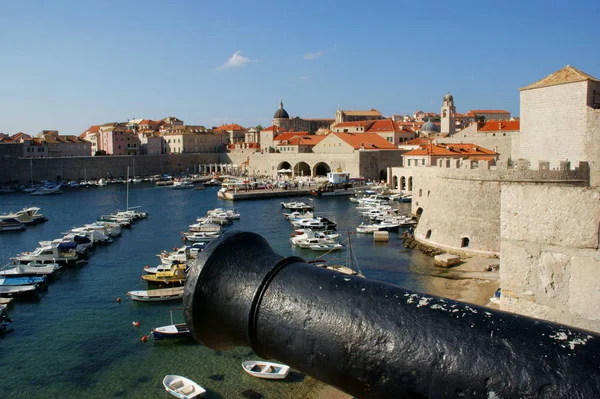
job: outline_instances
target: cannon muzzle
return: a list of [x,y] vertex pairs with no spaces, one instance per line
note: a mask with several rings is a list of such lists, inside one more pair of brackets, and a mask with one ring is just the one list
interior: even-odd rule
[[251,232],[229,232],[209,244],[190,271],[185,285],[184,310],[186,321],[195,339],[216,351],[245,345],[262,357],[275,359],[359,398],[600,398],[600,346],[597,334],[571,327],[411,291],[389,284],[316,267],[297,257],[283,257],[274,252],[264,238]]

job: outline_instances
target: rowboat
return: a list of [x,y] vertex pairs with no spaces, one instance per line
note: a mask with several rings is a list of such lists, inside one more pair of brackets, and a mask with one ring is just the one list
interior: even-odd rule
[[191,335],[190,331],[188,327],[185,323],[179,323],[175,324],[173,321],[173,310],[182,310],[182,308],[175,308],[170,310],[170,324],[165,326],[157,327],[152,330],[150,334],[155,340],[172,339],[186,338]]
[[184,287],[177,287],[173,288],[166,288],[162,289],[146,290],[130,291],[126,294],[134,301],[152,302],[174,300],[183,298]]
[[284,379],[288,374],[289,370],[289,366],[281,364],[257,360],[251,360],[242,362],[242,366],[245,371],[249,374],[256,377],[260,378],[269,379]]
[[203,396],[207,391],[198,384],[191,380],[185,377],[177,375],[166,375],[163,380],[163,385],[166,391],[176,398],[185,399],[199,397]]

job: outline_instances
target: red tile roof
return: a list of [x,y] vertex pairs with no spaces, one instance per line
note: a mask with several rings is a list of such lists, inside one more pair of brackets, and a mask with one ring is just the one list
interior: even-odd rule
[[491,155],[499,155],[495,152],[474,144],[468,144],[464,143],[456,144],[434,144],[430,142],[430,143],[422,145],[417,149],[409,151],[404,154],[406,156],[418,156],[425,155],[429,156],[468,157],[484,155],[490,156]]
[[408,141],[404,143],[401,144],[403,145],[424,145],[429,143],[433,140],[426,138],[415,138],[413,139]]
[[478,129],[478,131],[520,131],[520,120],[511,121],[507,121],[491,120],[487,122],[486,121],[485,125]]
[[467,115],[484,114],[511,114],[507,111],[503,110],[470,110],[467,114]]
[[393,149],[397,150],[398,148],[393,144],[387,141],[387,140],[375,133],[331,133],[350,145],[355,149],[379,150],[384,149],[384,150]]
[[246,130],[246,129],[238,124],[227,124],[219,126],[217,129],[214,130],[223,131],[231,131]]
[[276,131],[274,132],[282,131],[283,129],[277,126],[273,125],[270,126],[261,130],[262,131]]
[[297,136],[285,141],[286,142],[281,142],[277,145],[279,146],[302,145],[310,145],[314,146],[324,139],[327,136],[307,135]]
[[381,120],[374,121],[372,126],[368,128],[367,133],[389,132],[399,132],[402,130],[397,123],[391,119],[385,119]]
[[276,141],[290,140],[293,138],[300,136],[304,136],[308,135],[308,132],[285,132],[275,137],[273,140]]

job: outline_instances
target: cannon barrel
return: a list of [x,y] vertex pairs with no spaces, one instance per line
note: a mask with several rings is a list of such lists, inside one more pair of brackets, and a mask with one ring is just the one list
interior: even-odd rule
[[600,398],[600,346],[597,334],[567,326],[411,291],[397,286],[316,267],[297,257],[283,257],[274,252],[266,240],[256,233],[234,231],[226,234],[209,244],[189,272],[184,291],[184,312],[187,323],[195,339],[216,351],[246,345],[261,357],[275,359],[359,398],[587,398]]

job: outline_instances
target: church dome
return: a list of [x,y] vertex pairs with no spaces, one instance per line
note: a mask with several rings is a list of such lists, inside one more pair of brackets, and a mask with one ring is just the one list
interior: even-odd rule
[[283,108],[283,104],[281,100],[280,103],[280,107],[275,113],[273,118],[276,119],[289,119],[289,115],[285,109]]
[[428,122],[424,123],[421,128],[421,131],[424,132],[438,132],[439,130],[439,129],[435,123],[431,122],[431,120],[428,120]]
[[449,93],[447,93],[444,97],[444,101],[453,101],[453,96]]

